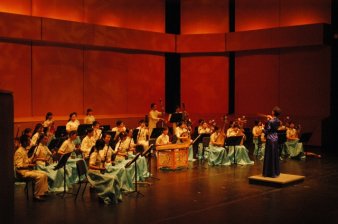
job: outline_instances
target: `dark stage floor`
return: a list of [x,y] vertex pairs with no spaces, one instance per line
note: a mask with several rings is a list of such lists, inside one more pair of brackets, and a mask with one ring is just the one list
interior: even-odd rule
[[99,203],[94,193],[90,193],[89,189],[86,190],[84,198],[79,198],[75,203],[72,197],[63,199],[52,195],[48,201],[40,203],[26,200],[23,189],[23,185],[16,185],[15,190],[15,223],[162,223],[279,223],[338,223],[338,158],[325,156],[321,159],[309,158],[305,161],[286,160],[281,162],[282,172],[293,174],[306,175],[305,181],[297,185],[281,188],[253,185],[248,184],[248,177],[260,173],[262,169],[262,161],[256,161],[254,166],[210,167],[206,164],[192,163],[190,169],[172,172],[157,171],[153,174],[161,179],[157,181],[152,181],[153,185],[149,187],[140,187],[140,191],[146,196],[138,199],[130,196],[124,196],[122,202],[116,205],[106,205]]

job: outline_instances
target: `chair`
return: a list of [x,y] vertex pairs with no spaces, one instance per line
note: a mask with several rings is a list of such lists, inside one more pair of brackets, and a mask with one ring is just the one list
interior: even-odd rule
[[203,147],[202,152],[202,160],[204,160],[205,148],[207,148],[209,145],[210,141],[210,137],[203,137],[202,142]]
[[[76,200],[81,188],[82,184],[85,184],[85,186],[82,193],[82,198],[83,196],[88,183],[87,174],[87,167],[84,160],[80,160],[76,162],[76,166],[77,168],[79,181],[78,182],[79,186],[76,194],[75,199]],[[85,177],[82,181],[81,178],[84,174]]]
[[16,172],[16,169],[14,169],[14,182],[24,182],[25,184],[25,186],[24,190],[26,195],[26,199],[29,200],[29,186],[31,183],[32,189],[32,197],[34,197],[35,185],[35,180],[33,178],[27,177],[23,177]]

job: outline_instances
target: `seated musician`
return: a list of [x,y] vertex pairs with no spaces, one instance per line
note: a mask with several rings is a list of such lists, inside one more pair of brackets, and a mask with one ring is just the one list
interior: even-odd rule
[[287,141],[285,142],[286,150],[289,155],[289,158],[301,159],[305,159],[305,156],[303,148],[303,144],[300,142],[299,141],[299,130],[296,129],[295,126],[294,122],[291,121],[289,124],[290,125],[286,132]]
[[116,162],[120,162],[128,158],[128,155],[133,153],[135,146],[133,139],[128,136],[127,132],[121,132],[119,135],[119,139],[115,147],[115,150],[117,153],[115,160]]
[[118,120],[116,122],[116,126],[111,129],[113,130],[111,131],[116,132],[114,139],[114,140],[118,140],[117,139],[119,136],[119,134],[126,131],[126,128],[123,122],[124,121]]
[[225,135],[224,131],[220,130],[216,125],[214,129],[215,130],[213,134],[211,134],[210,139],[208,154],[207,159],[208,157],[208,164],[211,165],[231,165],[231,163],[227,155],[226,149],[224,147]]
[[87,134],[82,141],[80,149],[83,154],[83,156],[85,159],[89,158],[89,153],[91,149],[95,144],[96,140],[94,137],[94,129],[92,128],[88,128],[87,130]]
[[86,112],[86,117],[84,119],[84,124],[93,124],[94,120],[95,122],[95,117],[93,115],[93,110],[90,108],[88,108]]
[[[198,133],[199,135],[204,134],[211,134],[211,129],[209,127],[208,123],[206,121],[202,120],[200,123],[200,125],[198,127]],[[203,154],[203,144],[201,141],[198,145],[198,159],[202,159],[203,157],[202,152]]]
[[261,148],[258,146],[260,146],[259,141],[264,128],[263,129],[262,122],[257,120],[256,119],[255,124],[252,130],[253,137],[254,149],[253,155],[257,157],[262,156]]
[[157,137],[156,141],[155,145],[156,143],[156,146],[162,145],[171,144],[170,140],[169,139],[168,131],[168,127],[164,127],[162,131],[162,134],[158,137]]
[[143,119],[139,121],[139,127],[136,129],[140,130],[138,131],[137,140],[137,144],[139,144],[143,145],[145,149],[148,148],[149,144],[149,140],[148,142],[149,136],[149,129],[150,128],[146,127],[145,121]]
[[227,131],[227,137],[238,136],[242,136],[242,141],[241,139],[240,145],[233,147],[229,147],[229,149],[228,156],[232,164],[234,161],[234,156],[235,158],[235,162],[240,165],[244,165],[253,164],[254,162],[250,160],[250,159],[248,155],[248,151],[244,145],[243,144],[244,138],[245,140],[245,136],[244,134],[239,127],[239,126],[235,121]]
[[112,161],[113,158],[112,157],[116,155],[116,151],[114,151],[110,145],[111,137],[111,135],[107,133],[103,134],[103,139],[105,144],[103,148],[104,149],[99,150],[99,153],[102,160],[102,164],[103,162],[105,166],[106,167],[113,164]]
[[177,139],[177,144],[187,144],[189,145],[188,156],[188,161],[193,161],[197,160],[193,158],[193,147],[191,144],[192,141],[190,135],[190,131],[189,131],[185,122],[180,122],[178,125],[178,127],[176,129],[175,135]]
[[77,118],[77,114],[76,112],[72,112],[69,116],[69,119],[66,125],[66,130],[69,134],[72,131],[77,131],[78,127],[80,124],[80,123]]
[[16,151],[14,155],[14,164],[16,172],[17,175],[23,178],[31,178],[35,180],[35,184],[34,199],[38,201],[43,201],[45,196],[48,191],[48,178],[46,174],[46,173],[37,170],[33,170],[34,165],[36,164],[32,164],[32,159],[28,158],[27,149],[30,145],[30,140],[27,135],[23,135],[20,139],[20,146]]
[[93,136],[95,140],[97,140],[101,138],[102,136],[102,131],[100,127],[100,123],[98,121],[94,121],[93,124],[93,128],[94,132]]
[[[88,180],[92,188],[94,188],[100,200],[106,204],[113,204],[118,202],[122,200],[121,188],[117,177],[113,174],[105,173],[106,169],[104,160],[101,156],[100,150],[102,151],[106,144],[104,140],[98,139],[95,144],[91,149],[89,155],[89,161]],[[110,135],[106,135],[105,138],[108,139]]]
[[33,134],[31,141],[32,146],[33,145],[37,145],[37,141],[39,138],[39,137],[43,132],[43,125],[40,123],[36,124],[36,125],[34,129]]
[[161,120],[159,119],[163,119],[158,117],[162,115],[162,112],[159,112],[157,109],[157,105],[155,103],[151,103],[150,108],[151,106],[151,110],[150,110],[148,115],[149,121],[148,125],[149,129],[149,134],[151,137],[152,130],[157,127],[156,126],[157,122]]
[[63,142],[61,146],[58,151],[59,154],[63,155],[65,154],[74,152],[76,147],[75,146],[74,142],[77,138],[77,134],[76,131],[70,131],[69,136],[69,138]]
[[280,121],[280,127],[279,125],[278,130],[287,130],[288,129],[286,125],[285,126],[281,120]]
[[47,145],[49,139],[47,135],[45,134],[41,134],[37,142],[38,144],[38,145],[33,155],[34,159],[32,160],[36,161],[36,164],[40,166],[45,166],[51,163],[52,161],[52,154]]

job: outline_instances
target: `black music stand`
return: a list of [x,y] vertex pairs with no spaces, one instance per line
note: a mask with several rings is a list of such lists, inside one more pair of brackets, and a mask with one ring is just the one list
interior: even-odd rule
[[62,195],[63,199],[65,195],[65,194],[69,194],[74,195],[73,193],[66,192],[66,165],[69,158],[72,153],[72,152],[68,153],[67,153],[61,156],[61,157],[54,169],[55,170],[59,170],[57,169],[63,168],[64,172],[64,191],[61,193],[56,195]]
[[279,156],[281,157],[283,149],[285,148],[283,147],[285,143],[287,140],[286,134],[286,130],[278,130],[277,132],[278,138],[278,142]]
[[163,128],[154,128],[152,131],[150,138],[155,138],[155,139],[161,135],[163,130]]
[[55,133],[55,137],[58,138],[67,136],[68,134],[66,130],[66,126],[57,126],[56,132]]
[[148,161],[149,179],[150,178],[157,180],[161,180],[158,178],[153,176],[151,172],[151,150],[153,149],[154,145],[155,144],[151,144],[148,148],[148,149],[143,152],[142,155],[143,156],[147,157]]
[[226,140],[226,144],[224,145],[230,147],[232,146],[234,150],[234,164],[237,164],[236,159],[236,146],[240,145],[241,141],[243,137],[244,136],[230,136],[232,137],[228,137]]
[[181,113],[173,113],[170,118],[169,122],[171,123],[175,123],[182,122],[183,114]]
[[103,132],[107,132],[107,131],[111,130],[111,126],[109,125],[102,125],[101,127]]
[[77,131],[77,135],[81,137],[85,136],[87,133],[87,129],[92,127],[92,124],[80,124],[78,127]]
[[135,163],[134,164],[135,170],[135,190],[127,193],[129,194],[136,193],[136,198],[140,197],[139,196],[139,195],[143,197],[144,197],[144,195],[138,191],[138,184],[137,177],[138,171],[136,162],[138,158],[141,154],[142,153],[138,153],[134,158],[125,165],[125,168],[127,168],[131,166],[131,164]]

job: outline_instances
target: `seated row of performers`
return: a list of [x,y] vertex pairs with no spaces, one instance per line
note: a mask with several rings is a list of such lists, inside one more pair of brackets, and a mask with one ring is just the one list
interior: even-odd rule
[[[211,135],[209,145],[206,150],[205,154],[202,156],[203,148],[203,144],[201,141],[198,145],[198,149],[197,158],[201,160],[203,156],[208,160],[209,165],[229,165],[233,163],[244,165],[253,164],[248,155],[248,151],[243,144],[245,137],[244,133],[240,130],[238,124],[234,122],[228,130],[226,134],[224,132],[224,126],[221,130],[217,127],[209,127],[206,121],[201,121],[199,126],[197,129],[199,135],[204,134]],[[185,122],[180,122],[175,130],[175,134],[173,138],[173,142],[177,144],[189,144],[188,161],[196,161],[193,157],[193,149],[190,131]],[[227,137],[231,137],[234,136],[242,136],[242,140],[240,144],[235,147],[225,147],[225,142]],[[162,135],[159,136],[156,141],[156,145],[170,144],[168,133],[168,128],[164,128]],[[228,149],[228,154],[226,150],[226,149]]]
[[[305,159],[305,153],[304,155],[303,144],[299,140],[301,128],[299,124],[296,128],[294,121],[285,122],[285,126],[281,124],[278,130],[286,132],[286,142],[282,145],[280,155],[283,156],[288,156],[288,158]],[[253,137],[254,149],[253,155],[263,160],[264,156],[265,146],[266,140],[264,132],[264,124],[260,121],[255,121],[255,125],[252,130]]]
[[[69,153],[73,154],[72,158],[75,158],[77,153],[82,158],[89,160],[89,168],[88,177],[92,187],[96,189],[99,197],[106,203],[116,202],[121,199],[121,191],[131,191],[133,188],[133,179],[137,178],[142,180],[149,175],[147,162],[146,158],[141,156],[135,161],[139,171],[136,178],[133,167],[125,168],[125,166],[134,156],[136,146],[132,138],[132,130],[124,132],[120,132],[117,138],[116,144],[113,150],[111,146],[111,135],[107,133],[102,134],[99,128],[99,123],[94,121],[93,128],[87,129],[87,134],[79,144],[77,143],[78,137],[76,131],[70,131],[68,139],[64,141],[58,150],[56,154],[63,155]],[[52,161],[52,155],[56,153],[55,151],[52,153],[47,146],[49,140],[49,136],[43,132],[39,132],[37,139],[33,145],[31,142],[31,132],[24,131],[23,135],[20,138],[20,144],[15,153],[14,162],[17,174],[24,178],[32,178],[36,180],[36,185],[35,200],[43,200],[42,196],[48,191],[59,191],[63,185],[63,169],[54,170],[55,166]],[[67,185],[77,182],[74,180],[67,180]],[[28,151],[32,151],[32,147],[34,147],[32,156],[28,157]],[[138,145],[138,150],[143,152],[143,145]],[[72,176],[67,174],[69,179],[77,176]],[[140,132],[139,138],[142,143],[142,137]],[[146,125],[140,124],[140,129]],[[31,170],[34,166],[36,170]],[[72,174],[72,171],[66,173]],[[101,171],[98,174],[97,170]],[[100,173],[104,171],[104,174]]]

